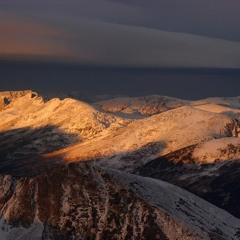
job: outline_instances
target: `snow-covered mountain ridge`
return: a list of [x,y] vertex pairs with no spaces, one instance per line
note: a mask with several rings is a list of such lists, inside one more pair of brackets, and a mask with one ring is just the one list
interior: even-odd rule
[[[0,186],[1,239],[38,239],[182,239],[240,239],[240,220],[216,207],[222,208],[240,218],[239,198],[238,194],[240,147],[239,98],[217,98],[194,101],[188,101],[162,96],[149,96],[137,98],[121,98],[98,102],[91,104],[75,99],[68,98],[61,100],[57,98],[46,100],[36,93],[29,91],[1,95],[4,103],[0,114]],[[184,188],[212,203],[217,207],[179,188],[174,185]],[[143,177],[135,175],[160,179],[170,183]]]
[[[9,159],[14,158],[12,155],[18,153],[27,156],[29,151],[38,154],[54,151],[54,150],[63,148],[76,142],[82,142],[93,138],[97,135],[103,134],[104,136],[113,131],[115,131],[123,126],[127,125],[129,121],[110,114],[106,114],[97,110],[92,106],[86,103],[72,99],[63,99],[65,100],[53,99],[44,103],[43,98],[36,96],[33,97],[31,92],[25,93],[25,95],[9,100],[9,102],[1,112],[0,118],[1,144],[1,150],[6,152],[10,143],[13,139],[19,147],[16,146],[14,150],[7,153]],[[49,144],[45,144],[47,140]]]
[[163,96],[155,95],[139,97],[123,97],[97,102],[96,105],[109,112],[119,114],[127,114],[124,116],[127,116],[139,114],[146,117],[151,115],[156,114],[179,107],[184,106],[191,106],[198,109],[203,110],[210,112],[222,113],[230,115],[237,115],[237,118],[239,118],[240,110],[240,97],[230,98],[225,97],[221,98],[208,98],[200,100],[194,101],[190,101]]
[[[1,112],[0,121],[1,155],[5,159],[3,167],[7,168],[9,164],[7,160],[34,158],[38,157],[40,163],[48,159],[52,160],[47,162],[64,162],[94,160],[99,160],[102,164],[117,168],[130,170],[140,166],[155,158],[186,147],[216,138],[237,137],[239,130],[239,120],[223,113],[217,113],[213,111],[199,110],[200,100],[196,103],[167,97],[153,96],[129,99],[130,98],[110,100],[110,108],[106,101],[92,105],[78,100],[70,99],[59,100],[58,98],[47,101],[29,91],[19,97],[11,99]],[[127,108],[131,116],[119,115]],[[202,107],[205,100],[201,100]],[[236,99],[235,107],[239,99]],[[14,140],[15,144],[9,144]],[[135,118],[136,111],[138,116]]]

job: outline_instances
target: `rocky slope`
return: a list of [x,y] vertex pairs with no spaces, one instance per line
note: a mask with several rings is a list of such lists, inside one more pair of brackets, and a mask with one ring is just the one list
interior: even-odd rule
[[18,178],[6,175],[0,175],[1,186],[0,190],[1,228],[0,233],[1,239],[86,239],[190,239],[239,239],[240,233],[240,220],[221,210],[193,195],[172,185],[156,180],[139,177],[119,171],[91,166],[87,164],[71,164],[67,166],[58,168],[32,178],[20,177]]

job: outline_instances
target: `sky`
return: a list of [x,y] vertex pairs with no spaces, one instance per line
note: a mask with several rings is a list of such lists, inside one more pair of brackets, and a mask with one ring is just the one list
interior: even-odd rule
[[240,4],[238,0],[213,0],[209,1],[205,0],[125,0],[43,0],[23,0],[19,1],[13,0],[0,0],[0,8],[2,12],[13,16],[22,16],[26,21],[35,20],[42,23],[56,24],[63,27],[63,25],[73,26],[81,21],[94,21],[108,23],[112,23],[150,28],[175,32],[189,33],[217,38],[221,38],[236,41],[240,41],[240,19],[239,12]]
[[[23,0],[19,1],[13,0],[0,0],[0,59],[29,60],[38,60],[52,62],[70,63],[91,66],[117,67],[124,68],[177,68],[240,69],[240,4],[239,0],[210,0],[124,0]],[[0,70],[8,81],[0,79],[0,83],[6,81],[1,85],[10,88],[14,77],[10,74],[8,75],[2,66]],[[28,74],[25,66],[25,74],[20,74],[19,79]],[[16,63],[10,71],[15,71]],[[22,85],[19,83],[18,88]],[[81,78],[81,74],[77,76]]]
[[77,62],[85,64],[151,67],[217,67],[236,68],[240,67],[240,16],[239,12],[240,2],[236,0],[221,1],[173,0],[162,1],[156,0],[67,0],[23,0],[19,1],[9,0],[0,0],[0,30],[1,34],[0,43],[0,56],[16,56],[50,58]]

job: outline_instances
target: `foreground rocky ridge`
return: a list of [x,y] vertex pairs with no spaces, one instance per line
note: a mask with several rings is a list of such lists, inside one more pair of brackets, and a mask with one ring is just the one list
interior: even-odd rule
[[71,164],[67,166],[58,168],[32,178],[4,176],[0,176],[1,187],[0,206],[2,219],[0,232],[3,239],[44,239],[165,239],[238,239],[240,235],[240,220],[189,193],[174,186],[160,181],[139,177],[119,171],[102,168],[85,164]]

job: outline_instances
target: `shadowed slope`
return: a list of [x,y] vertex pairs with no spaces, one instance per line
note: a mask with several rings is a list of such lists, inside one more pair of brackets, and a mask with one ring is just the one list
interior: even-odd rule
[[21,175],[32,175],[37,172],[40,172],[58,165],[65,162],[60,158],[54,160],[50,160],[46,158],[42,158],[40,162],[36,158],[42,154],[47,153],[61,149],[79,141],[80,141],[78,134],[72,134],[61,131],[58,127],[50,125],[45,125],[47,126],[36,128],[32,128],[28,127],[22,128],[6,131],[0,132],[0,173],[9,173],[15,175],[19,175],[21,172]]

